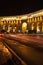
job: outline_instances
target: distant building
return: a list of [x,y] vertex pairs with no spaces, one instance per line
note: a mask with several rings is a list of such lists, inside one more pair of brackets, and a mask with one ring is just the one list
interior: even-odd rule
[[0,30],[4,29],[5,30],[9,32],[14,33],[20,32],[25,33],[27,31],[28,33],[28,30],[34,30],[35,28],[37,34],[38,33],[43,34],[43,9],[32,13],[22,15],[14,16],[4,16],[0,17]]

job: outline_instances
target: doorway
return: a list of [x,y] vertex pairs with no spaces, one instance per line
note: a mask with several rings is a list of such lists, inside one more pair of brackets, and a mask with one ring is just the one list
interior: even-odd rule
[[22,32],[25,33],[27,29],[27,24],[28,23],[24,22],[22,24]]

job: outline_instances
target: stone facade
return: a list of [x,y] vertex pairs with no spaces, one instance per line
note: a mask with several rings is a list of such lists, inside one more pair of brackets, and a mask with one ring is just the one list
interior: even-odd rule
[[[0,31],[3,29],[7,31],[12,33],[25,32],[28,30],[34,30],[35,29],[37,33],[39,33],[43,34],[43,10],[42,10],[28,14],[16,16],[8,16],[0,17]],[[25,23],[24,25],[24,31],[22,31],[23,29],[22,25],[23,27],[23,23]],[[25,26],[25,24],[27,24],[27,26]]]

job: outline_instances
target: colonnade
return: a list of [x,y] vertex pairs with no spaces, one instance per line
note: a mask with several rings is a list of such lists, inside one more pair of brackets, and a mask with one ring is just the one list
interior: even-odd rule
[[[43,15],[38,15],[40,16],[35,16],[31,18],[28,17],[27,19],[23,19],[15,20],[17,19],[10,20],[6,20],[0,21],[0,30],[3,29],[9,32],[15,33],[20,32],[26,32],[26,30],[34,30],[35,29],[37,33],[43,33]],[[25,23],[24,25],[22,24]],[[25,26],[25,24],[26,24],[26,25]],[[24,30],[23,31],[23,29],[24,29]]]

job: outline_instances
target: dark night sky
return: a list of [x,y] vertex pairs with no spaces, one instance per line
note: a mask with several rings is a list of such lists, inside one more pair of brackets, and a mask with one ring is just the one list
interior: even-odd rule
[[27,14],[38,10],[43,9],[43,2],[40,0],[18,0],[10,1],[10,2],[7,0],[4,2],[5,1],[0,2],[0,16],[9,16],[12,15],[10,16],[15,15]]

